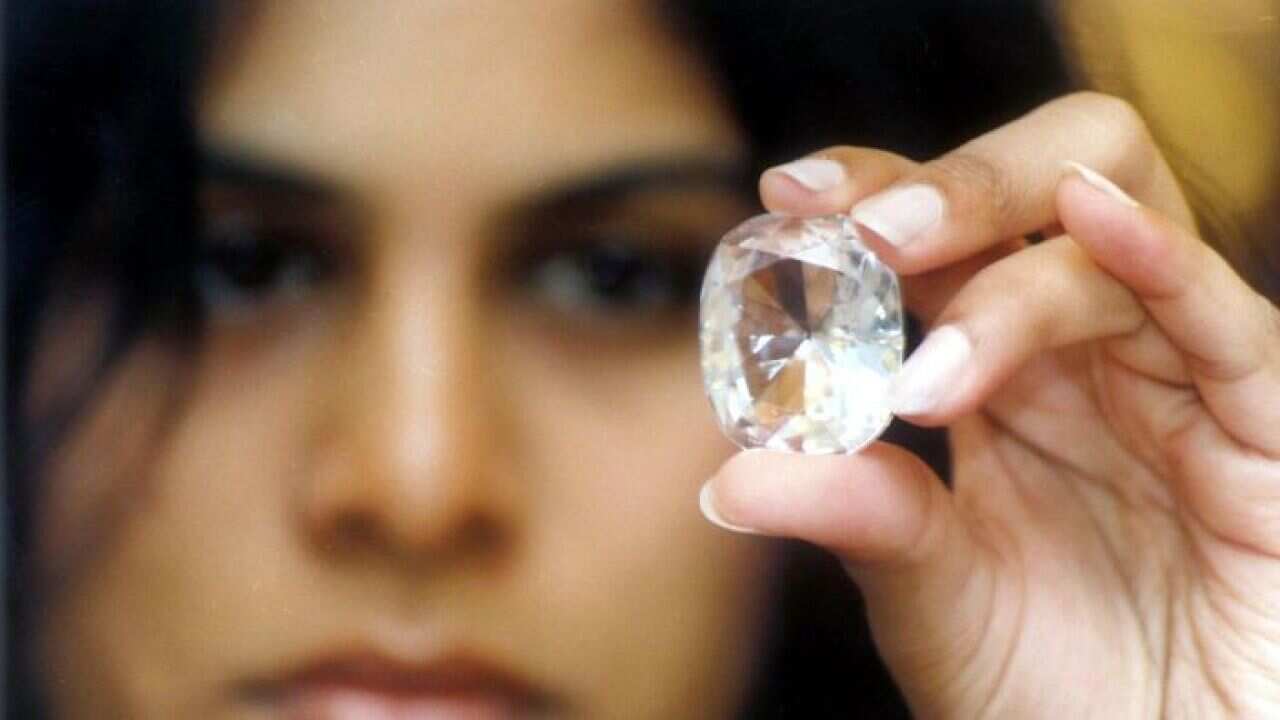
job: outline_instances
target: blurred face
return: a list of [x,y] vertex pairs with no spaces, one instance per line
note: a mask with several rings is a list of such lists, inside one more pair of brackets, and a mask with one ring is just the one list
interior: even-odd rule
[[[248,14],[221,44],[198,107],[207,161],[200,193],[207,218],[192,279],[208,319],[192,352],[146,337],[111,372],[51,464],[38,519],[43,621],[38,661],[58,716],[94,718],[707,717],[730,714],[750,673],[768,566],[764,546],[711,529],[699,516],[694,496],[727,451],[701,394],[696,357],[696,291],[709,242],[751,210],[739,183],[742,146],[707,77],[642,3],[559,0],[553,2],[319,3],[268,3]],[[46,368],[83,327],[45,334]]]

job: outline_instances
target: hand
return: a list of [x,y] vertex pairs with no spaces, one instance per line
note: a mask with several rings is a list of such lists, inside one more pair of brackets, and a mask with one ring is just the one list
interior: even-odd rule
[[[1280,314],[1201,240],[1177,182],[1135,112],[1120,100],[1086,92],[1060,99],[924,165],[868,148],[832,148],[761,177],[761,197],[771,210],[807,215],[852,210],[880,257],[903,275],[907,304],[933,329],[899,374],[892,391],[897,413],[920,425],[949,427],[954,469],[950,492],[918,457],[883,442],[850,456],[800,456],[751,451],[732,457],[702,491],[704,513],[729,528],[814,541],[840,556],[865,595],[878,648],[918,717],[1008,718],[1280,717]],[[1050,239],[1032,246],[1018,238],[1041,231]]]

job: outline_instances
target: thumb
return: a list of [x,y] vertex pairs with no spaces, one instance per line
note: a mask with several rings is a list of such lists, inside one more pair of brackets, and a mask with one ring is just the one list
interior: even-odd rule
[[822,546],[841,558],[864,594],[872,629],[881,655],[917,712],[952,694],[948,691],[983,653],[995,592],[993,557],[975,539],[957,511],[953,496],[924,461],[896,446],[880,441],[853,455],[808,456],[752,450],[736,454],[702,487],[700,507],[711,522],[734,531],[801,539]]

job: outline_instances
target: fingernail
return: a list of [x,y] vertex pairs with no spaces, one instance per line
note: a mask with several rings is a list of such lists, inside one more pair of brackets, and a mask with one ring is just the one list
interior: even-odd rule
[[943,214],[944,200],[939,191],[929,185],[912,185],[873,196],[857,204],[851,212],[853,220],[895,246],[903,246],[914,240],[938,223]]
[[750,528],[730,523],[723,518],[716,509],[711,488],[711,481],[707,481],[703,486],[699,495],[699,503],[701,511],[708,521],[724,529],[735,532],[749,534],[758,534],[758,532]]
[[843,166],[836,162],[825,158],[811,157],[801,159],[772,168],[772,170],[786,175],[810,190],[814,192],[821,192],[835,187],[844,181],[846,176]]
[[1133,208],[1140,207],[1140,204],[1113,182],[1098,172],[1080,163],[1073,161],[1066,161],[1065,164],[1068,169],[1077,173],[1087,183],[1113,198]]
[[971,343],[963,331],[954,326],[946,325],[935,329],[908,359],[890,385],[889,392],[890,410],[896,414],[910,415],[930,412],[936,409],[959,380],[972,351]]

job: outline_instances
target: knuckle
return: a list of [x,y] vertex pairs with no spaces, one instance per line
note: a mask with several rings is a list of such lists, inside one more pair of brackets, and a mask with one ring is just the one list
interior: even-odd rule
[[1100,96],[1106,100],[1099,101],[1098,111],[1104,121],[1110,125],[1118,135],[1122,144],[1132,148],[1144,148],[1154,146],[1151,134],[1145,119],[1138,109],[1126,100],[1111,96]]
[[1125,98],[1096,91],[1081,91],[1067,96],[1060,101],[1077,111],[1086,113],[1104,122],[1112,129],[1121,131],[1124,135],[1145,138],[1150,136],[1147,124],[1141,112]]
[[1119,174],[1131,174],[1135,180],[1148,176],[1158,164],[1159,151],[1153,135],[1148,124],[1140,110],[1125,98],[1095,91],[1081,91],[1067,96],[1057,101],[1059,109],[1079,119],[1081,125],[1095,127],[1100,137],[1109,138],[1106,144],[1113,149],[1108,152],[1109,161],[1101,164],[1115,166],[1107,169]]
[[825,147],[814,152],[813,155],[826,157],[839,158],[858,155],[870,151],[871,149],[858,146],[841,144],[842,145],[834,145]]
[[1000,224],[1000,220],[1015,212],[1021,201],[1020,194],[1008,171],[986,155],[962,148],[935,161],[932,168],[934,177],[953,208],[968,217],[994,228]]
[[823,157],[840,163],[853,172],[864,169],[868,166],[879,166],[900,171],[904,171],[915,164],[905,157],[889,151],[874,148],[844,145],[826,147],[814,153],[814,157]]
[[824,158],[839,162],[846,163],[857,156],[859,152],[859,148],[847,145],[833,145],[817,150],[811,153],[810,157]]

